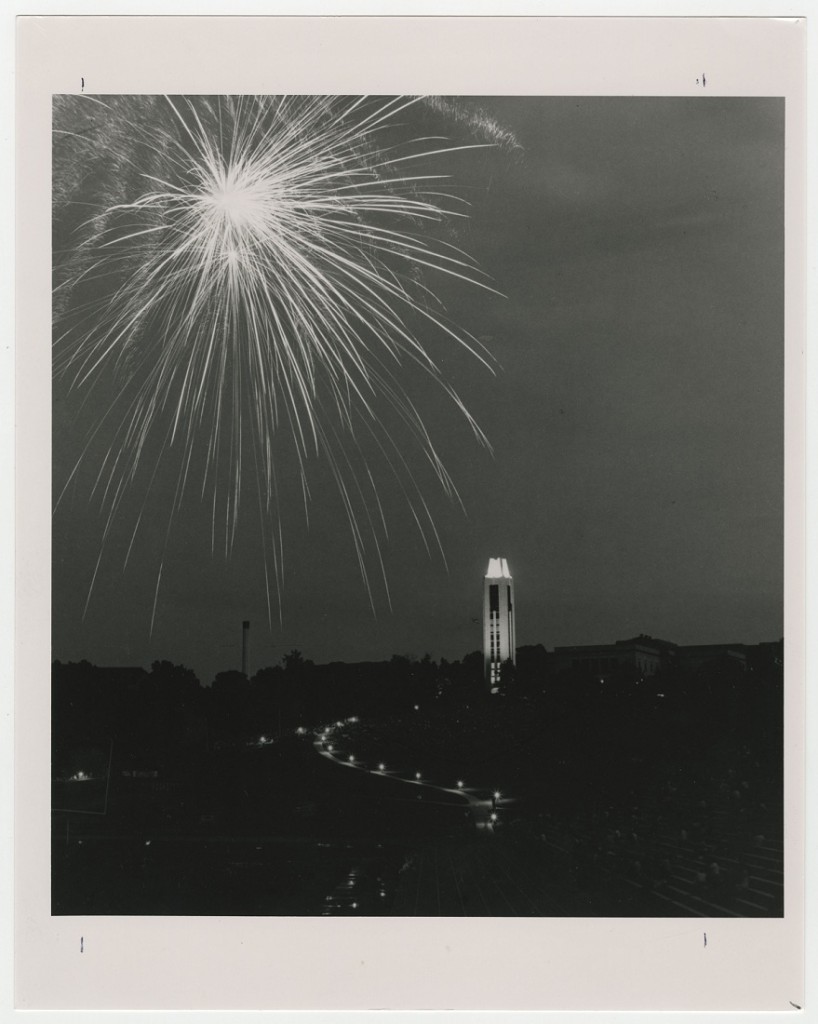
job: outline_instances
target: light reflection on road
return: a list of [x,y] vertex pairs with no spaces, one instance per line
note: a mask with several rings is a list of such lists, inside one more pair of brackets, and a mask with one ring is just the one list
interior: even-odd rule
[[362,866],[354,865],[338,883],[330,894],[326,896],[322,916],[347,915],[358,912],[370,916],[381,913],[386,909],[389,892],[383,873],[377,873]]

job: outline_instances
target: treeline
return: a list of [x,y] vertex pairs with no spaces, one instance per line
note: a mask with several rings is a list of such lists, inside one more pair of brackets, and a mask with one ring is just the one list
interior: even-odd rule
[[263,668],[249,678],[237,671],[218,672],[210,686],[203,686],[191,669],[165,661],[155,661],[149,672],[139,668],[105,668],[85,662],[52,664],[52,726],[55,768],[63,752],[110,739],[138,760],[155,760],[159,751],[184,757],[189,749],[291,734],[296,729],[354,715],[370,718],[399,715],[438,700],[467,703],[482,696],[482,655],[477,651],[456,662],[434,661],[428,654],[420,659],[395,655],[389,661],[354,664],[335,662],[317,666],[295,649],[283,657],[282,664]]
[[113,741],[133,762],[190,757],[194,751],[266,737],[272,739],[352,715],[374,721],[434,711],[462,729],[471,710],[476,721],[483,705],[497,712],[497,701],[545,703],[549,721],[565,719],[570,742],[576,742],[574,725],[582,721],[585,736],[598,732],[601,740],[613,727],[620,734],[640,733],[640,748],[648,737],[654,742],[667,743],[670,733],[693,731],[705,743],[735,728],[779,737],[783,703],[781,662],[753,665],[747,672],[727,658],[713,660],[692,671],[672,666],[653,676],[642,679],[626,666],[601,680],[583,671],[556,672],[543,646],[520,648],[516,668],[508,664],[503,673],[503,695],[490,697],[483,680],[483,658],[478,650],[454,662],[394,655],[389,661],[352,664],[338,662],[316,665],[294,649],[278,665],[262,668],[249,678],[236,671],[218,673],[209,686],[202,686],[192,670],[168,661],[155,661],[150,669],[97,667],[87,662],[52,664],[52,727],[55,769],[71,755],[66,752]]

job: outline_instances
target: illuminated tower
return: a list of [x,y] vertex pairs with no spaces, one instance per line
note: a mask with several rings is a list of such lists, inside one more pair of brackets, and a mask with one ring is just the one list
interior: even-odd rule
[[485,678],[492,694],[499,691],[502,664],[507,661],[516,662],[516,638],[513,581],[505,558],[491,558],[484,581],[483,641]]

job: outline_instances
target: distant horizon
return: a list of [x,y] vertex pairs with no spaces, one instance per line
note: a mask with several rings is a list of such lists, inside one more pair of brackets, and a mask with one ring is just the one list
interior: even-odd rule
[[[355,665],[388,663],[393,657],[403,658],[419,661],[428,654],[432,661],[439,664],[442,659],[449,663],[462,661],[466,657],[475,653],[482,654],[482,649],[479,645],[456,656],[437,655],[427,651],[406,653],[396,652],[380,657],[364,658],[353,660],[331,657],[319,660],[312,658],[308,651],[296,646],[287,648],[278,660],[260,664],[247,673],[247,678],[251,679],[259,671],[280,666],[286,654],[293,650],[298,650],[306,660],[320,667],[333,664]],[[784,636],[754,641],[741,640],[680,642],[644,633],[635,633],[627,636],[609,640],[580,643],[560,643],[548,645],[536,641],[517,645],[517,650],[543,647],[547,653],[553,653],[556,648],[610,646],[623,641],[643,638],[673,643],[676,647],[719,646],[752,647],[761,645],[783,642]],[[97,669],[141,669],[148,672],[155,662],[168,662],[175,665],[181,665],[194,672],[201,685],[206,685],[205,680],[213,680],[217,674],[229,672],[241,672],[240,667],[224,667],[208,675],[201,675],[193,664],[160,654],[152,657],[146,662],[122,664],[102,663],[85,656],[66,658],[52,656],[52,663],[75,664],[85,661]]]

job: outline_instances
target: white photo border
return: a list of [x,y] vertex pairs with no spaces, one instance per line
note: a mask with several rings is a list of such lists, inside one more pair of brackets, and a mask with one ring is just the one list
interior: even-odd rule
[[[25,1010],[360,1010],[364,1009],[787,1011],[804,1004],[803,888],[805,714],[804,445],[805,415],[805,103],[803,22],[793,18],[358,18],[26,17],[17,24],[17,528],[15,762],[15,1006]],[[399,93],[577,95],[695,95],[700,71],[707,71],[709,94],[787,97],[786,536],[787,581],[785,619],[787,680],[786,891],[785,918],[752,921],[685,919],[543,919],[101,918],[51,918],[49,875],[50,650],[47,642],[50,601],[50,168],[51,95],[85,90],[97,93]],[[86,953],[77,955],[82,932]]]

